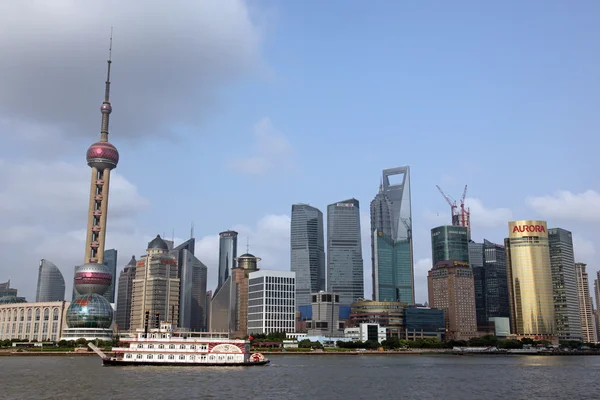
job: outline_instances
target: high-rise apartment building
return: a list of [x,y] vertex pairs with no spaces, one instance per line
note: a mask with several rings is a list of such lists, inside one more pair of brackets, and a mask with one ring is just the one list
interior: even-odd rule
[[556,330],[559,340],[582,340],[582,328],[581,324],[573,248],[572,235],[569,231],[559,228],[548,229],[549,250],[552,274]]
[[587,343],[595,343],[597,340],[594,317],[593,310],[593,303],[591,295],[590,297],[588,275],[586,269],[586,264],[582,263],[575,263],[576,280],[577,284],[577,290],[579,302],[580,318],[581,328],[583,336],[583,341]]
[[231,274],[231,270],[236,267],[238,233],[234,231],[229,230],[219,233],[219,256],[218,279],[217,291]]
[[314,207],[304,204],[292,204],[291,223],[291,271],[295,272],[296,280],[296,307],[311,305],[311,293],[325,290],[325,276],[326,266],[324,244],[323,215],[321,211]]
[[468,228],[463,226],[449,226],[441,226],[431,229],[432,263],[434,266],[440,261],[446,261],[448,260],[469,263],[469,251]]
[[[410,218],[403,220],[404,229],[399,231],[395,227],[395,222],[401,212],[394,213],[394,204],[384,189],[383,179],[379,192],[371,202],[370,207],[371,233],[371,248],[373,291],[373,300],[378,301],[399,301],[409,304],[414,304],[414,280],[411,253],[412,240],[410,226]],[[393,185],[389,183],[390,169],[386,175],[387,191],[396,195],[396,210],[399,203],[400,209],[406,213],[402,208],[407,208],[410,215],[409,179],[407,175],[401,173],[401,185]],[[403,192],[404,186],[408,189]]]
[[414,275],[412,245],[412,220],[410,186],[410,171],[408,166],[382,170],[382,181],[379,192],[372,201],[370,205],[371,223],[371,235],[373,295],[373,299],[377,301],[390,300],[414,304]]
[[118,253],[116,249],[109,249],[104,251],[103,263],[108,269],[112,275],[112,279],[110,284],[107,290],[103,295],[110,303],[115,303],[115,289],[117,282],[117,261]]
[[36,302],[46,302],[65,301],[65,282],[62,274],[56,265],[49,261],[44,259],[40,261],[36,294]]
[[506,256],[506,248],[502,245],[496,244],[484,239],[483,243],[469,242],[469,261],[473,272],[474,280],[478,331],[490,331],[492,327],[490,320],[494,320],[497,318],[510,318],[510,313]]
[[134,255],[132,258],[119,275],[118,290],[115,321],[117,325],[117,330],[126,331],[130,329],[133,282],[136,275],[136,266],[137,262]]
[[178,274],[177,259],[169,253],[169,248],[167,244],[159,235],[148,243],[147,254],[137,262],[135,279],[133,280],[130,330],[144,327],[146,309],[150,311],[150,315],[154,316],[158,313],[161,321],[167,321],[176,326],[179,320],[179,296],[180,280]]
[[277,271],[261,270],[249,273],[248,288],[248,334],[268,334],[278,332],[295,332],[296,307],[295,302],[295,272],[291,271]]
[[359,201],[355,199],[350,199],[331,204],[327,207],[327,253],[328,275],[327,285],[330,292],[334,292],[340,296],[340,304],[349,305],[360,298],[364,297],[363,263],[361,241],[360,216]]
[[428,273],[428,294],[430,307],[443,310],[446,326],[446,339],[467,340],[477,335],[477,325],[474,280],[472,270],[467,262],[449,261],[444,260],[437,263]]
[[521,336],[555,337],[556,333],[551,264],[546,222],[537,220],[521,220],[508,222],[509,238],[504,241],[507,251],[507,265],[511,318],[511,333]]

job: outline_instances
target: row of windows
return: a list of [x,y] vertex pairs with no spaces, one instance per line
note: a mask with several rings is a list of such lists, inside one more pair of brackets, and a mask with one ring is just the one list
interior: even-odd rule
[[[189,349],[194,350],[207,351],[208,348],[207,345],[186,345],[182,344],[178,346],[179,349]],[[155,345],[153,344],[149,344],[145,346],[141,343],[137,345],[137,348],[143,348],[154,349]],[[156,348],[160,349],[164,349],[165,348],[165,344],[157,344]],[[170,344],[168,348],[173,349],[177,348],[176,344]]]
[[[25,309],[13,309],[11,310],[0,310],[0,322],[11,321],[25,321]],[[52,311],[52,320],[59,320],[59,309],[55,307]],[[45,308],[43,312],[43,319],[47,321],[50,319],[50,308]],[[38,321],[41,319],[41,311],[39,308],[35,310],[35,320]],[[31,321],[33,316],[33,311],[31,308],[27,310],[27,321]]]
[[[168,360],[178,360],[183,361],[187,360],[194,361],[225,361],[223,360],[232,361],[236,358],[232,355],[198,355],[200,356],[192,355],[187,356],[185,355],[177,355],[169,354],[166,358]],[[154,360],[154,354],[148,354],[144,356],[143,354],[137,354],[134,358],[139,359]],[[161,354],[156,355],[156,359],[161,360],[165,359],[165,355]],[[134,359],[133,354],[127,353],[125,356],[126,359]]]

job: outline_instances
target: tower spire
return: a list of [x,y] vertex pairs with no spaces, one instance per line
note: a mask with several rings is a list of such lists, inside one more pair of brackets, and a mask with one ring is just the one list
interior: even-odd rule
[[246,253],[249,253],[249,237],[247,237],[247,246],[246,244],[247,249]]
[[101,107],[102,118],[101,131],[101,137],[100,141],[104,142],[108,141],[109,116],[112,110],[112,107],[110,101],[110,78],[112,51],[112,43],[113,29],[111,26],[111,31],[109,47],[109,54],[107,62],[107,78],[105,84],[105,97]]

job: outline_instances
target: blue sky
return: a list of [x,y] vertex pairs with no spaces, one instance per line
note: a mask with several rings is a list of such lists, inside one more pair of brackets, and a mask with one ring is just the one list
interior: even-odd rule
[[[13,56],[2,76],[16,83],[0,98],[0,120],[7,143],[0,151],[0,162],[14,168],[0,196],[19,204],[37,194],[23,183],[26,167],[45,171],[68,170],[74,180],[60,178],[70,189],[47,189],[46,196],[55,196],[51,214],[69,197],[77,211],[59,221],[43,218],[33,222],[5,205],[0,211],[13,216],[0,237],[0,249],[8,251],[34,231],[40,236],[37,249],[0,267],[0,281],[10,278],[32,298],[38,258],[51,258],[71,281],[72,267],[84,257],[80,231],[84,229],[88,170],[82,154],[98,136],[107,32],[115,24],[111,140],[122,154],[110,205],[108,244],[120,250],[120,264],[125,265],[132,253],[143,254],[146,242],[157,232],[186,239],[193,219],[201,257],[208,265],[211,283],[216,279],[216,233],[232,227],[249,238],[251,250],[263,258],[263,268],[289,269],[289,215],[292,203],[307,202],[325,212],[327,204],[352,197],[360,199],[365,231],[370,200],[376,195],[382,168],[411,165],[413,215],[418,301],[426,301],[425,278],[430,256],[429,229],[449,221],[449,208],[435,187],[436,183],[457,199],[467,183],[473,223],[473,238],[501,242],[507,233],[508,219],[539,218],[574,232],[577,259],[590,263],[589,273],[599,269],[594,263],[600,244],[596,231],[600,218],[597,142],[600,77],[597,17],[600,5],[595,1],[456,2],[328,1],[177,1],[170,8],[155,0],[135,18],[135,5],[98,9],[66,1],[65,6],[25,6],[14,0],[0,8],[16,19],[12,43],[0,38],[0,46]],[[46,238],[51,231],[68,239],[73,250],[60,251]],[[56,19],[39,23],[40,7],[55,13]],[[364,242],[365,276],[370,275],[369,242]],[[43,185],[55,179],[50,173]]]

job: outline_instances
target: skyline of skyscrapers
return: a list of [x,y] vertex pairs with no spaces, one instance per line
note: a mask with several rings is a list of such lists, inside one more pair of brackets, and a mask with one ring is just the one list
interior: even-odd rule
[[340,295],[340,304],[349,305],[360,298],[364,298],[364,282],[361,238],[359,201],[355,199],[348,199],[328,205],[327,212],[327,290]]
[[322,212],[316,208],[306,204],[293,204],[291,214],[290,241],[290,271],[295,272],[296,306],[298,307],[311,305],[311,293],[326,289],[326,270],[325,243]]
[[548,235],[553,287],[553,294],[555,311],[556,333],[560,340],[582,340],[583,336],[580,315],[574,254],[572,236],[571,232],[561,228],[552,228],[548,230]]
[[48,260],[42,259],[39,266],[38,279],[36,291],[36,302],[46,302],[63,301],[65,297],[65,281],[61,272],[57,266]]

